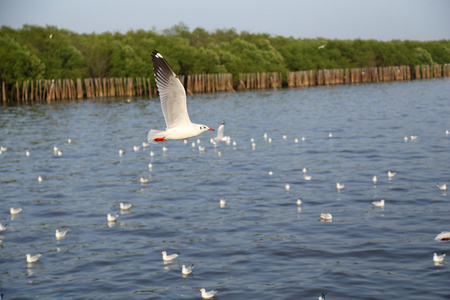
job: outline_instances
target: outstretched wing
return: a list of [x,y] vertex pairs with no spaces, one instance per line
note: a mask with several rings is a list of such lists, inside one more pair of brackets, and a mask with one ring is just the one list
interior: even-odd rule
[[187,109],[186,96],[184,88],[180,81],[170,66],[160,53],[155,50],[152,53],[153,68],[157,87],[159,92],[162,110],[166,123],[167,129],[168,129],[185,124],[191,124]]

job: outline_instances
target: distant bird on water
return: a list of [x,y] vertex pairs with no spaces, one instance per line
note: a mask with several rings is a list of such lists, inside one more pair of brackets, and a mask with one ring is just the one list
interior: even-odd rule
[[38,253],[40,254],[37,254],[33,256],[31,254],[27,254],[25,255],[26,257],[27,262],[30,263],[37,262],[42,255],[43,254]]
[[148,134],[148,142],[162,142],[168,140],[180,140],[196,136],[208,130],[213,131],[215,130],[205,125],[192,123],[190,120],[187,108],[186,95],[184,87],[170,66],[160,53],[155,50],[152,53],[153,68],[157,87],[159,92],[161,105],[162,110],[166,124],[166,130],[150,130]]
[[192,273],[194,266],[194,264],[193,264],[189,266],[182,265],[182,274],[184,275],[188,275]]
[[323,220],[332,220],[332,215],[328,213],[321,213],[320,216]]
[[375,206],[380,207],[384,207],[385,203],[385,200],[382,200],[378,201],[374,201],[371,203]]
[[323,294],[325,293],[322,293],[322,296],[319,297],[319,300],[326,300],[326,294],[328,293]]
[[378,176],[374,175],[372,181],[373,179],[373,183],[376,184],[377,182],[377,177]]
[[337,183],[336,186],[338,191],[345,188],[345,184]]
[[162,251],[161,253],[162,255],[162,259],[165,261],[170,261],[176,259],[179,255],[175,253],[175,254],[168,255],[166,251]]
[[203,288],[199,290],[201,293],[202,299],[211,299],[215,297],[215,294],[219,291],[215,290],[207,291]]
[[57,229],[55,232],[55,237],[58,241],[59,240],[65,237],[67,232],[68,232],[68,230],[64,230],[60,231]]
[[390,171],[389,169],[388,174],[388,178],[390,179],[396,176],[396,172],[394,171]]
[[433,260],[435,262],[443,262],[446,255],[444,252],[440,255],[437,255],[437,253],[434,253]]
[[447,186],[444,182],[444,184],[439,184],[438,182],[437,187],[440,189],[438,190],[443,190],[443,191],[447,190]]
[[217,135],[213,140],[213,144],[217,145],[219,142],[224,141],[224,142],[228,141],[229,137],[225,136],[224,137],[224,132],[225,122],[222,122],[218,129],[217,130]]
[[12,208],[11,206],[10,210],[10,214],[13,215],[20,214],[22,212],[22,208]]

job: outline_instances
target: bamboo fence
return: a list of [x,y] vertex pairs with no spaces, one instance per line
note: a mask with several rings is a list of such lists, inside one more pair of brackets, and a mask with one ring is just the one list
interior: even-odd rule
[[[228,73],[218,74],[201,74],[182,76],[178,76],[188,94],[227,92],[242,91],[262,89],[278,89],[283,87],[283,81],[289,88],[299,88],[315,86],[326,86],[346,84],[375,83],[420,79],[450,77],[450,64],[442,65],[418,65],[413,68],[406,66],[399,66],[364,68],[313,70],[299,71],[288,71],[284,79],[282,73],[278,72],[244,73],[239,73],[237,78],[233,78],[232,74]],[[141,77],[134,78],[128,77],[126,78],[98,78],[43,80],[27,80],[8,87],[3,81],[1,85],[1,98],[4,104],[12,102],[23,103],[38,101],[76,100],[112,97],[125,97],[146,96],[151,97],[158,94],[153,79]]]

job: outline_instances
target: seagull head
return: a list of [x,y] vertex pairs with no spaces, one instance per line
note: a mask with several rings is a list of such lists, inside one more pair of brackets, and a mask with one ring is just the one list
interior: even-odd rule
[[211,131],[215,131],[214,129],[209,127],[205,125],[199,124],[195,124],[197,125],[200,132]]

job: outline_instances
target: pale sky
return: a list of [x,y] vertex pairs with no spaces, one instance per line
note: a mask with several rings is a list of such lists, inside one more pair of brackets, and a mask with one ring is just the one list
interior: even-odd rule
[[25,24],[44,26],[49,25],[79,33],[126,32],[130,30],[154,30],[158,32],[183,22],[191,30],[200,27],[210,32],[219,29],[235,28],[237,32],[246,31],[253,33],[267,33],[273,36],[292,36],[296,38],[314,38],[321,37],[329,39],[373,39],[387,41],[395,39],[402,40],[433,40],[450,39],[450,0],[233,0],[117,0],[0,0],[0,26],[8,26],[18,30]]

